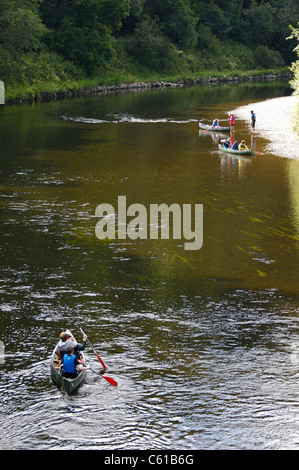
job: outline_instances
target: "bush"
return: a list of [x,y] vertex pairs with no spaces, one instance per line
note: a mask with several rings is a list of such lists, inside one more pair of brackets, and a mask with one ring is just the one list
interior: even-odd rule
[[138,61],[141,64],[151,70],[162,72],[177,72],[179,65],[179,53],[172,43],[163,35],[157,26],[156,23],[149,19],[146,19],[138,24],[133,35],[126,40],[125,44],[125,48],[128,54]]
[[284,61],[280,53],[271,49],[264,45],[261,45],[257,46],[253,53],[253,57],[257,66],[262,67],[269,68],[277,66],[282,66],[284,65]]
[[32,53],[21,56],[17,60],[6,51],[0,48],[0,77],[7,87],[19,83],[32,85],[35,81],[54,82],[59,82],[74,79],[79,80],[85,77],[82,70],[71,62],[64,59],[55,53],[44,52],[38,53]]
[[99,25],[98,28],[93,30],[85,26],[81,27],[76,26],[71,19],[64,18],[58,31],[50,37],[50,44],[52,49],[63,56],[68,60],[79,66],[82,66],[89,73],[93,73],[97,68],[102,66],[113,57],[115,51],[113,46],[115,41],[106,25]]

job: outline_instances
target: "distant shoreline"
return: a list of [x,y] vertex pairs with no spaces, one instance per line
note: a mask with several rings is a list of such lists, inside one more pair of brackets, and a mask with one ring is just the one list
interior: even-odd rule
[[232,84],[243,82],[266,82],[275,81],[283,79],[291,79],[293,75],[290,71],[286,72],[253,73],[249,75],[243,74],[220,75],[218,76],[211,75],[204,78],[200,77],[194,78],[184,78],[172,81],[173,80],[138,81],[130,83],[123,82],[110,85],[82,86],[82,88],[50,91],[42,91],[33,93],[25,90],[21,95],[17,93],[15,97],[10,97],[6,99],[6,105],[55,101],[65,99],[70,99],[82,96],[87,96],[117,92],[135,91],[149,89],[154,89],[170,87],[183,87],[195,85],[203,85]]

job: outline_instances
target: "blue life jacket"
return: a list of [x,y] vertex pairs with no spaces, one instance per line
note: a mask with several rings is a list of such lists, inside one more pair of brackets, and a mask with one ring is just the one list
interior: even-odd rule
[[63,358],[63,368],[64,372],[69,373],[76,373],[76,367],[75,363],[76,355],[74,354],[70,356],[66,354],[65,354]]
[[238,150],[238,141],[235,141],[232,147],[232,149],[237,150]]

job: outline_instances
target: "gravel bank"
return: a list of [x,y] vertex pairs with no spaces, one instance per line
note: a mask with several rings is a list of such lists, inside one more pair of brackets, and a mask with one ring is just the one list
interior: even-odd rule
[[287,158],[299,160],[299,134],[298,121],[296,129],[296,115],[299,102],[299,97],[295,95],[287,97],[282,97],[271,99],[240,107],[233,111],[237,118],[247,121],[250,128],[250,113],[252,109],[256,114],[256,122],[255,133],[268,140],[267,151],[277,156]]

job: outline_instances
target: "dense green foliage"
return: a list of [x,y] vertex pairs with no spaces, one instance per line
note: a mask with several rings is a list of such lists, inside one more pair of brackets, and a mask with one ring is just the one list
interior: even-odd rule
[[299,5],[297,0],[0,0],[0,78],[7,84],[62,81],[102,76],[117,71],[121,73],[144,74],[158,73],[170,75],[199,72],[203,70],[228,71],[278,67],[288,65],[296,59],[295,51],[296,37],[286,41],[290,33],[289,25],[299,16]]
[[299,21],[297,24],[297,29],[293,27],[291,27],[292,33],[289,37],[288,39],[295,39],[297,40],[297,44],[294,50],[297,54],[298,59],[297,60],[297,61],[292,64],[292,69],[294,73],[294,78],[293,83],[298,93],[299,93]]
[[[288,39],[295,39],[297,43],[296,47],[294,48],[294,52],[296,52],[297,56],[297,60],[293,63],[291,68],[294,74],[293,83],[293,85],[295,89],[297,94],[299,95],[299,21],[297,24],[297,28],[291,27],[292,33],[289,37]],[[296,120],[295,129],[299,136],[299,103],[297,106],[297,116]]]

